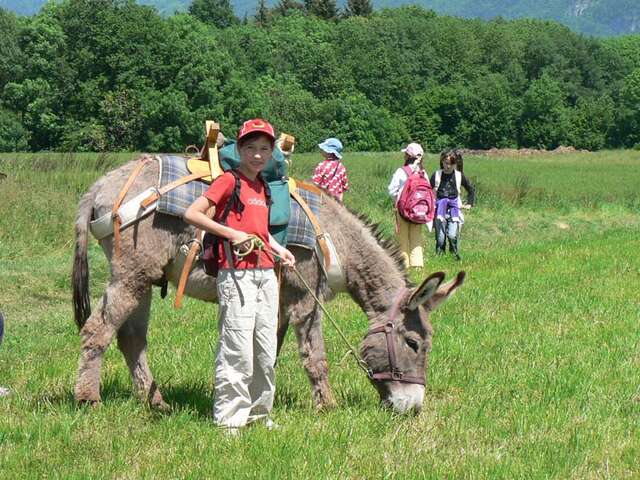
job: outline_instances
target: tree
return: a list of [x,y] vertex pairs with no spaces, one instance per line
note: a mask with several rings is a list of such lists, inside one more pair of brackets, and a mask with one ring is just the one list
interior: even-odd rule
[[308,14],[314,15],[320,18],[327,20],[335,20],[337,17],[337,8],[335,0],[304,0],[305,8]]
[[10,111],[4,109],[0,109],[0,152],[12,152],[23,151],[28,148],[29,134],[20,121],[17,115]]
[[20,62],[21,53],[18,43],[18,22],[16,16],[0,7],[0,32],[2,32],[0,36],[0,91],[7,82],[11,80],[15,81],[15,78],[20,75],[20,71],[21,67]]
[[344,12],[346,17],[356,16],[369,17],[373,12],[373,5],[371,0],[347,0],[347,4]]
[[262,27],[266,26],[270,23],[271,17],[271,13],[266,3],[266,0],[259,0],[258,7],[256,13],[254,17],[256,25]]
[[218,28],[226,28],[240,23],[239,19],[235,16],[230,0],[193,0],[188,10],[190,14],[197,18],[204,23],[216,26]]
[[279,0],[279,1],[274,10],[274,11],[281,16],[288,16],[295,12],[302,12],[305,10],[305,6],[301,3],[300,3],[295,0]]
[[463,106],[464,118],[458,130],[459,140],[470,148],[490,148],[495,147],[499,148],[514,147],[516,143],[516,121],[518,113],[518,100],[510,96],[508,90],[508,83],[505,77],[499,74],[490,74],[480,77],[471,85],[467,88],[463,97]]
[[109,150],[133,150],[138,144],[138,140],[141,130],[140,108],[138,99],[131,95],[128,90],[119,90],[107,93],[104,98],[100,103],[101,110],[100,115],[101,124],[104,125],[107,145]]
[[569,128],[569,113],[565,103],[565,94],[560,84],[555,80],[545,73],[538,79],[532,82],[523,99],[523,106],[520,129],[520,142],[522,146],[540,148],[552,149],[566,142]]
[[630,147],[640,143],[640,68],[637,68],[624,78],[623,84],[620,93],[619,110],[617,113],[617,130],[618,143],[624,146]]
[[604,148],[607,144],[614,122],[614,104],[609,96],[605,95],[591,98],[580,98],[576,106],[571,112],[571,128],[569,134],[570,140],[570,144],[577,148],[592,150],[598,150]]

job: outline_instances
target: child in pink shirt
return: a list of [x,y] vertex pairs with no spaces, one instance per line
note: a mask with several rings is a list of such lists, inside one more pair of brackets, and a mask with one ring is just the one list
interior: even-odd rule
[[343,144],[336,138],[329,138],[318,145],[324,155],[324,160],[317,165],[312,178],[312,182],[325,190],[341,202],[343,198],[343,194],[348,188],[348,181],[346,167],[341,163]]

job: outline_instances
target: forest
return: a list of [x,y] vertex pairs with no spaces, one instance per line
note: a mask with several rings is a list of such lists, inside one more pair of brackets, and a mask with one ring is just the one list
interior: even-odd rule
[[350,151],[392,151],[408,140],[420,141],[432,152],[451,147],[483,148],[520,147],[554,148],[562,144],[592,150],[640,146],[640,34],[602,39],[580,35],[555,22],[535,20],[472,20],[436,15],[433,11],[414,6],[372,11],[369,0],[350,0],[343,14],[336,15],[334,2],[285,0],[270,9],[263,0],[254,18],[237,19],[228,0],[217,0],[216,9],[206,8],[212,1],[194,0],[187,12],[162,17],[154,8],[123,0],[67,0],[57,4],[49,3],[33,17],[21,17],[0,8],[0,151],[182,151],[186,145],[202,143],[204,119],[217,119],[228,136],[248,117],[261,116],[273,122],[278,130],[295,134],[300,151],[310,150],[323,137],[338,136]]
[[[605,36],[635,33],[640,27],[640,3],[634,0],[454,0],[371,0],[373,8],[389,8],[412,4],[436,11],[440,14],[489,20],[498,17],[509,19],[520,18],[532,18],[554,20],[568,26],[573,30],[584,34]],[[167,15],[187,11],[193,0],[136,0],[140,4],[154,6],[160,14]],[[36,14],[46,2],[55,0],[0,0],[0,7],[24,15]],[[255,13],[260,0],[229,0],[236,15],[241,18]],[[347,0],[333,0],[339,11],[347,6]],[[266,5],[272,7],[287,0],[265,0]],[[213,3],[219,0],[206,0]]]

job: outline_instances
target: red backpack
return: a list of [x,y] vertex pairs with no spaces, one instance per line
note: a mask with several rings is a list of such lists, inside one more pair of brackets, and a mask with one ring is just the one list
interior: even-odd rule
[[406,166],[402,169],[407,173],[408,177],[403,187],[397,202],[396,207],[400,215],[406,220],[412,223],[421,224],[426,224],[434,220],[435,208],[435,195],[424,170],[419,170],[414,172],[411,166]]

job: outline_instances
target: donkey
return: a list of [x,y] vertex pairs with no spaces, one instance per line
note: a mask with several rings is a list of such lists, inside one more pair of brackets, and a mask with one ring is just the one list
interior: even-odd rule
[[[75,320],[80,330],[81,351],[74,393],[78,402],[100,403],[100,374],[104,353],[114,337],[126,361],[136,390],[153,408],[168,409],[146,360],[147,334],[153,285],[178,284],[184,256],[179,253],[180,247],[192,238],[195,230],[179,218],[155,212],[121,231],[120,255],[113,255],[113,235],[102,240],[101,246],[110,264],[111,278],[97,308],[91,311],[89,292],[89,270],[87,254],[90,221],[110,212],[119,192],[137,163],[131,162],[99,178],[81,199],[75,223],[75,253],[72,277]],[[398,412],[420,411],[424,395],[424,380],[432,334],[429,314],[463,283],[464,271],[447,283],[443,283],[444,273],[431,274],[417,289],[410,285],[397,248],[384,243],[376,229],[327,195],[323,199],[318,218],[323,229],[331,235],[344,271],[347,291],[367,315],[371,327],[361,344],[361,356],[366,364],[370,380],[378,392],[382,403]],[[319,409],[333,407],[336,403],[328,381],[328,368],[321,323],[321,311],[298,277],[285,269],[280,306],[287,318],[278,333],[280,345],[289,324],[295,331],[300,356],[310,382],[315,406]],[[292,247],[298,270],[320,299],[328,300],[333,297],[314,253],[306,249]],[[190,275],[185,292],[188,296],[210,302],[217,301],[214,281],[198,263]],[[150,161],[138,176],[127,194],[128,199],[157,184],[159,167],[157,161]]]

